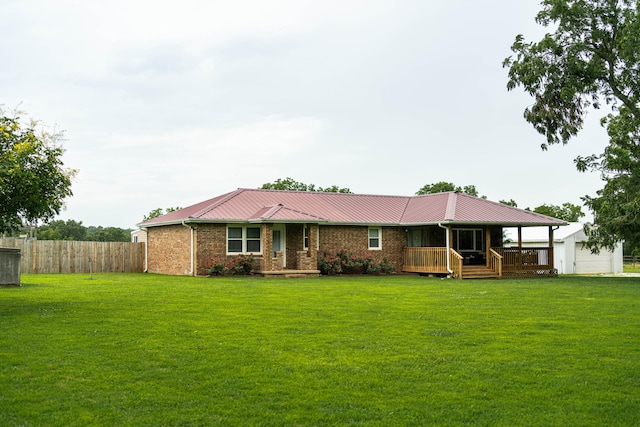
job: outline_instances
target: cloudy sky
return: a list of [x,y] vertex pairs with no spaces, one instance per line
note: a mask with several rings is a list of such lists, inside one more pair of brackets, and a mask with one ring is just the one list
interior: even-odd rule
[[319,186],[339,185],[357,193],[411,195],[424,185],[446,180],[460,186],[473,185],[491,200],[514,199],[522,209],[543,204],[582,203],[580,197],[603,187],[597,174],[579,174],[572,163],[575,156],[601,153],[607,138],[594,113],[580,136],[569,144],[540,151],[543,140],[522,118],[522,111],[532,101],[522,90],[506,91],[507,71],[501,66],[517,33],[537,41],[545,31],[534,22],[539,0],[339,0],[157,1],[127,0],[0,0],[0,58],[0,103],[7,109],[19,108],[54,130],[65,130],[65,166],[79,170],[66,210],[59,216],[92,225],[132,228],[153,208],[184,207],[241,187],[254,188],[286,176]]

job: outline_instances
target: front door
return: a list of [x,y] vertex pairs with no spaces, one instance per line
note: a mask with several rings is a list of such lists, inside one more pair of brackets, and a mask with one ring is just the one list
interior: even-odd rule
[[284,224],[277,224],[273,226],[272,243],[273,254],[274,258],[277,251],[282,251],[283,257],[283,263],[286,267],[286,229]]

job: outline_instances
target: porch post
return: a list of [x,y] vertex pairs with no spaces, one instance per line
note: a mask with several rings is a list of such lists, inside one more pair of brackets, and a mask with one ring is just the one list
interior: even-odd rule
[[263,245],[262,250],[262,258],[260,262],[261,271],[272,271],[273,241],[273,224],[269,223],[262,225],[262,241]]
[[522,226],[518,225],[518,252],[517,263],[520,270],[522,267]]
[[554,264],[553,243],[554,239],[553,236],[554,232],[552,226],[548,226],[549,234],[549,251],[548,258],[549,256],[548,265],[549,263],[551,269],[553,270],[554,268]]
[[486,266],[489,267],[490,265],[490,259],[491,239],[491,235],[488,224],[484,226],[485,238],[485,252]]
[[319,236],[319,224],[308,224],[309,236],[309,245],[308,249],[310,257],[314,258],[315,263],[317,263],[317,259]]

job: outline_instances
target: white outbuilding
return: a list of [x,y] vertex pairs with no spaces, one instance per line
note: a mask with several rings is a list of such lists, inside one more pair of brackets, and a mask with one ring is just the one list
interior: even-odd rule
[[[569,223],[569,225],[560,227],[553,232],[554,264],[560,274],[614,274],[623,272],[623,257],[622,242],[619,243],[613,251],[603,247],[598,254],[594,254],[585,245],[587,237],[584,231],[584,224],[578,223]],[[549,245],[549,234],[548,227],[527,227],[522,229],[522,247],[540,247]],[[504,246],[518,246],[518,233],[508,229],[507,236],[511,241]]]

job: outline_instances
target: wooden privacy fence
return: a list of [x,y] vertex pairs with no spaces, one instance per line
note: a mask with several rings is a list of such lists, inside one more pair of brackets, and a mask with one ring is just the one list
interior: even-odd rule
[[144,272],[145,247],[144,243],[71,241],[62,240],[58,241],[16,239],[10,238],[0,238],[0,247],[17,248],[21,249],[21,273],[84,273],[123,272],[127,273]]

